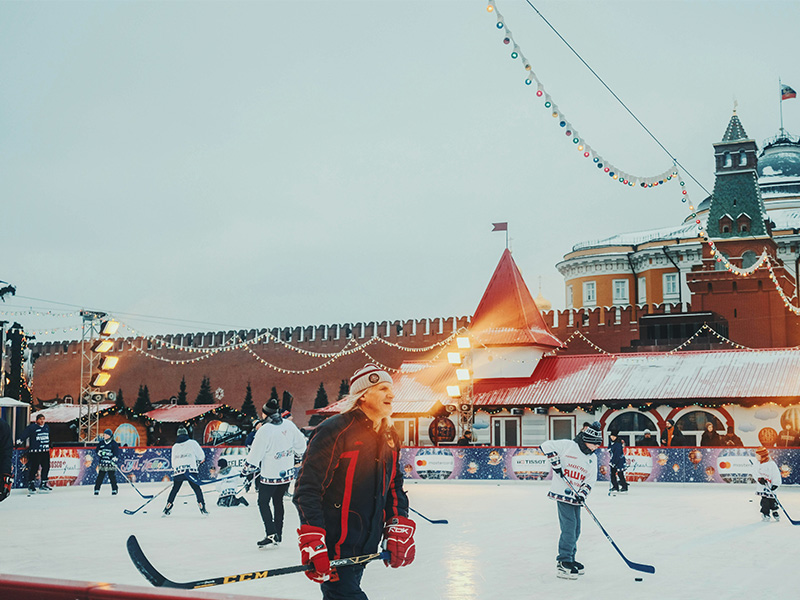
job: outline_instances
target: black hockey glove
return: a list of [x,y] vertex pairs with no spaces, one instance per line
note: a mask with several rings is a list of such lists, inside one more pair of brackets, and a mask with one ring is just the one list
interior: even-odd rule
[[773,485],[772,484],[771,489],[773,492],[778,489],[778,486],[777,485]]
[[758,483],[764,486],[767,486],[767,481],[765,478],[761,477],[762,478],[758,478]]

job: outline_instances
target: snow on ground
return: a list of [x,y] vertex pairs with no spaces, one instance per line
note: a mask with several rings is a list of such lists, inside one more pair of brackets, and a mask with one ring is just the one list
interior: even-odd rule
[[[780,523],[761,523],[753,485],[634,483],[628,496],[609,497],[600,483],[590,497],[589,505],[625,555],[633,561],[655,565],[656,575],[643,575],[644,582],[633,581],[638,574],[628,568],[584,510],[577,558],[586,565],[586,574],[574,582],[555,578],[555,559],[558,530],[555,502],[546,499],[549,482],[406,482],[412,507],[432,519],[449,518],[449,525],[433,525],[417,517],[417,559],[409,568],[389,569],[376,562],[367,567],[362,585],[371,599],[511,600],[533,598],[611,599],[624,598],[673,600],[720,596],[727,599],[788,598],[800,597],[800,570],[797,565],[800,530],[783,517]],[[153,501],[145,513],[127,516],[122,509],[138,507],[143,502],[130,486],[121,482],[120,495],[112,497],[107,483],[95,498],[90,487],[57,488],[54,492],[29,497],[20,489],[0,505],[0,573],[149,586],[133,566],[124,547],[127,536],[135,533],[147,555],[164,576],[180,581],[298,564],[299,554],[293,533],[298,524],[296,512],[288,499],[284,543],[275,550],[257,550],[255,543],[264,536],[253,492],[249,493],[250,507],[218,508],[215,493],[207,493],[211,516],[200,516],[193,495],[181,493],[171,517],[161,518],[165,494]],[[300,574],[283,576],[210,588],[214,591],[295,600],[320,599],[318,587]],[[800,519],[800,489],[781,489],[782,502],[793,518]],[[145,494],[159,491],[162,483],[140,485]]]

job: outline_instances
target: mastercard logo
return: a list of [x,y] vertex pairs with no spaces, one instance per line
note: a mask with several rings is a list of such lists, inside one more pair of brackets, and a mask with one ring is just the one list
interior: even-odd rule
[[730,466],[732,466],[730,462],[723,461],[719,463],[719,468],[722,469],[727,469],[732,467]]
[[419,466],[425,466],[427,465],[427,461],[422,459],[420,459],[416,461],[416,465]]

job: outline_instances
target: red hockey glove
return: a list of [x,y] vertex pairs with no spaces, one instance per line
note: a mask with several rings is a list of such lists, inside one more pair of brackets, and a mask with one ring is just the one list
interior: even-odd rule
[[0,502],[7,498],[10,494],[13,481],[13,476],[10,474],[2,474],[0,477]]
[[384,561],[385,564],[394,568],[406,566],[412,563],[415,557],[415,548],[414,535],[416,526],[414,521],[406,517],[398,516],[389,520],[384,530],[384,549],[391,553],[390,561]]
[[304,565],[311,565],[311,570],[305,571],[305,575],[311,580],[315,582],[320,583],[327,581],[331,578],[331,569],[325,539],[326,533],[324,529],[308,525],[302,525],[297,531],[299,538],[299,546],[301,553],[301,563]]

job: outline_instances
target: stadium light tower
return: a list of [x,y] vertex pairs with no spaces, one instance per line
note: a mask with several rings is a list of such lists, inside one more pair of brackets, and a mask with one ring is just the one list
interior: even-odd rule
[[448,352],[448,362],[455,367],[456,377],[458,384],[446,386],[448,395],[458,403],[459,426],[460,436],[467,430],[471,428],[474,418],[474,402],[471,345],[469,337],[465,336],[456,337],[458,352]]
[[98,403],[106,399],[113,401],[115,397],[114,392],[104,392],[101,388],[106,385],[110,377],[109,371],[117,367],[118,357],[104,355],[113,348],[113,343],[109,338],[118,330],[119,322],[110,319],[104,320],[108,314],[99,311],[81,310],[82,323],[81,360],[81,375],[79,401],[78,442],[90,442],[96,440],[99,435]]

